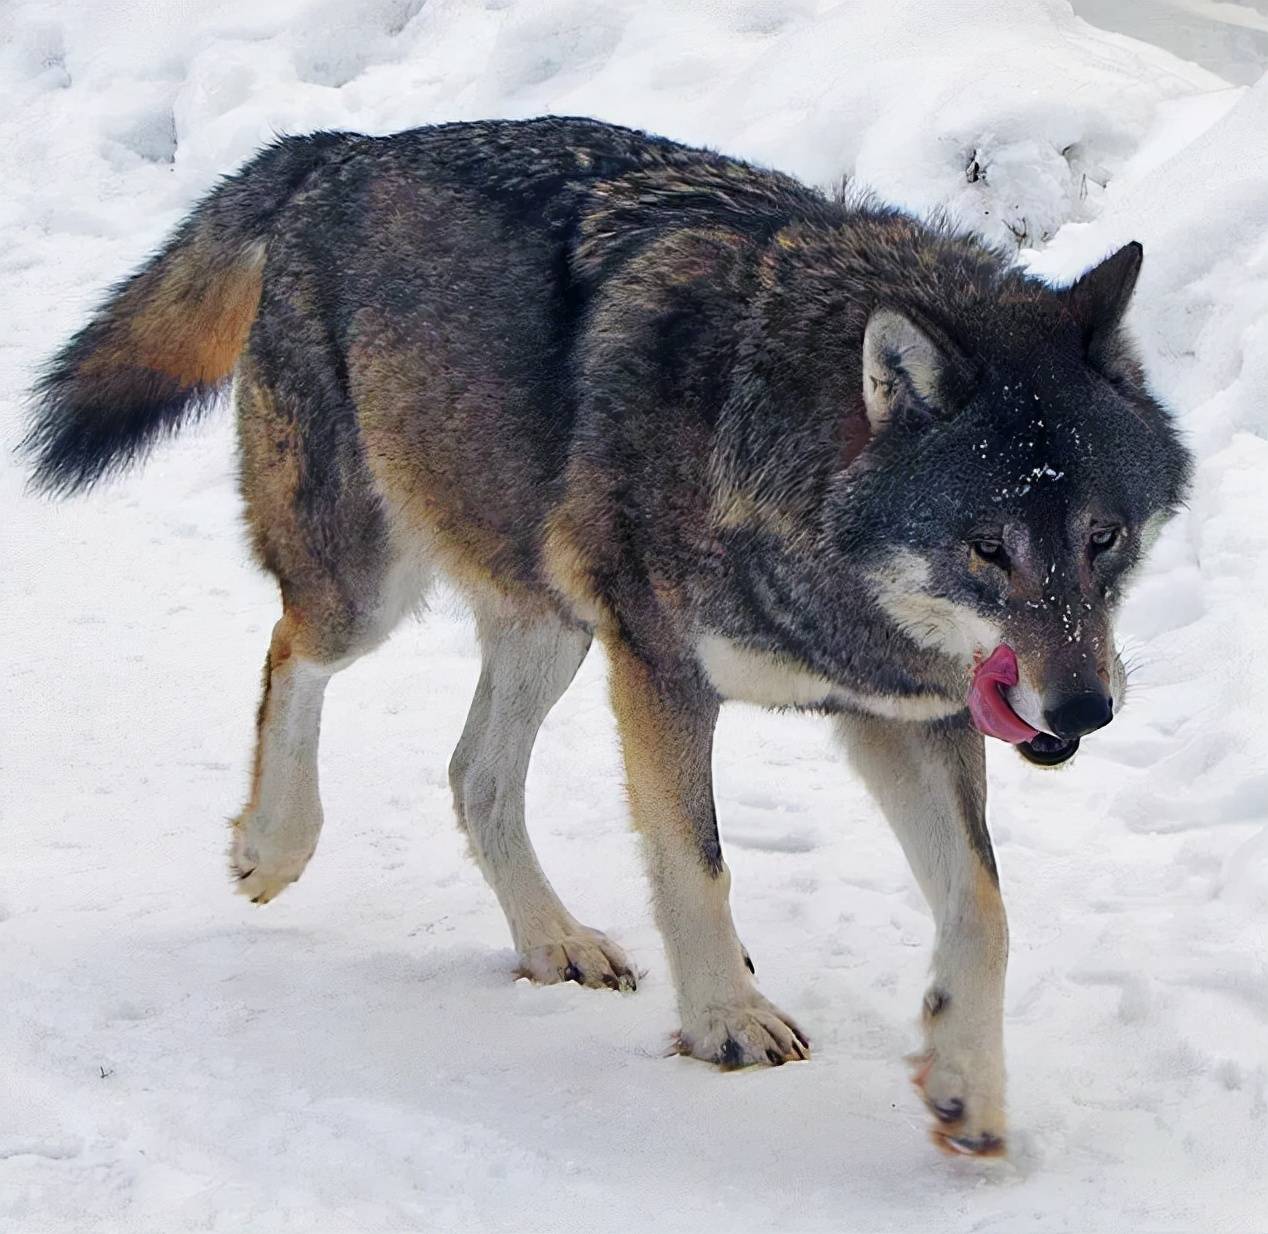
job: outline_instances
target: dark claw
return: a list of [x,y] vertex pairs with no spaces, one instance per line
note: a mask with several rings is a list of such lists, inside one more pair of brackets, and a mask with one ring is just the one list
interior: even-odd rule
[[755,966],[749,953],[745,950],[743,953],[744,962],[751,974],[755,975]]
[[720,1067],[724,1069],[737,1069],[743,1066],[745,1061],[742,1048],[734,1039],[728,1037],[724,1043],[714,1061]]
[[810,1050],[810,1043],[807,1037],[802,1033],[800,1029],[793,1025],[788,1025],[797,1040],[805,1050]]
[[924,1003],[925,1014],[931,1019],[939,1015],[948,1005],[950,1001],[950,996],[942,990],[930,989],[925,996]]
[[781,1066],[787,1061],[785,1057],[773,1048],[767,1049],[767,1057],[772,1066]]
[[564,976],[566,981],[572,981],[580,984],[584,984],[582,975],[580,971],[575,965],[570,962],[564,971]]

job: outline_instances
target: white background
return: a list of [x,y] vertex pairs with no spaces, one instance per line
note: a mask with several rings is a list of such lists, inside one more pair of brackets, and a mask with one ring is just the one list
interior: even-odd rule
[[[236,0],[202,3],[11,1],[0,13],[0,639],[5,689],[0,734],[0,1229],[238,1231],[1256,1230],[1268,1227],[1268,828],[1268,754],[1263,709],[1268,639],[1268,78],[1247,88],[1147,44],[1084,24],[1059,0],[673,3],[668,0]],[[1124,618],[1135,683],[1129,709],[1064,772],[1046,775],[993,748],[991,816],[1014,941],[1007,1003],[1012,1157],[994,1165],[939,1158],[905,1078],[933,929],[893,838],[830,748],[823,723],[735,708],[724,713],[715,763],[737,922],[767,992],[806,1026],[817,1049],[812,1063],[731,1076],[665,1054],[675,1012],[625,806],[598,652],[544,729],[529,781],[530,823],[547,869],[579,918],[610,931],[649,971],[637,995],[516,984],[504,923],[452,825],[445,770],[478,669],[469,622],[451,599],[331,685],[321,758],[327,830],[305,879],[264,910],[231,896],[223,862],[229,819],[245,794],[259,668],[279,603],[249,561],[237,512],[231,427],[223,411],[123,481],[62,506],[25,496],[11,447],[34,368],[214,181],[276,132],[339,126],[380,133],[426,121],[581,112],[715,145],[828,185],[847,173],[917,211],[942,206],[1055,279],[1068,279],[1126,239],[1142,240],[1147,258],[1132,321],[1154,376],[1202,459],[1191,508],[1167,533]],[[1184,50],[1186,21],[1212,34],[1193,54],[1245,83],[1261,68],[1263,12],[1239,5],[1159,0],[1159,41]],[[1108,22],[1128,3],[1086,3]]]

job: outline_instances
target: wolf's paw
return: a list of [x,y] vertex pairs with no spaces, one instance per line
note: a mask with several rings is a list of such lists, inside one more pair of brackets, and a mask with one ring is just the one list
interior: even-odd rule
[[732,1070],[755,1065],[780,1065],[789,1061],[804,1060],[810,1057],[810,1042],[792,1020],[755,990],[743,1003],[705,1008],[680,1031],[675,1043],[676,1052],[711,1062],[723,1070]]
[[301,856],[291,853],[275,853],[251,840],[241,823],[234,823],[229,855],[229,868],[236,892],[249,898],[253,903],[264,904],[275,898],[301,876],[312,855],[311,851]]
[[572,981],[587,987],[632,991],[637,988],[637,972],[621,948],[601,932],[578,926],[569,934],[551,941],[527,947],[522,950],[517,975],[541,984],[554,984]]
[[1005,1151],[1005,1122],[1002,1104],[1002,1068],[993,1068],[986,1062],[968,1055],[956,1055],[934,1048],[907,1060],[913,1065],[912,1083],[936,1121],[931,1134],[935,1146],[945,1153],[981,1156],[1002,1156]]

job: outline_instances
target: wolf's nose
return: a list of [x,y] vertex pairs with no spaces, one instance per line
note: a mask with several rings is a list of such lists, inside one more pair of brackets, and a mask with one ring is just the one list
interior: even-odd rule
[[1070,697],[1054,707],[1045,710],[1044,718],[1050,732],[1058,737],[1069,740],[1083,736],[1108,724],[1113,716],[1113,704],[1110,696],[1097,692],[1085,692]]

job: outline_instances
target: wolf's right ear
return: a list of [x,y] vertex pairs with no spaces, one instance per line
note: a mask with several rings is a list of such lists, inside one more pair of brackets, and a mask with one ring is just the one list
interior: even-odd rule
[[863,339],[863,393],[867,416],[873,433],[880,432],[904,402],[925,407],[936,413],[950,413],[957,401],[949,392],[962,381],[961,366],[948,343],[940,344],[907,316],[891,309],[876,309],[868,320]]

